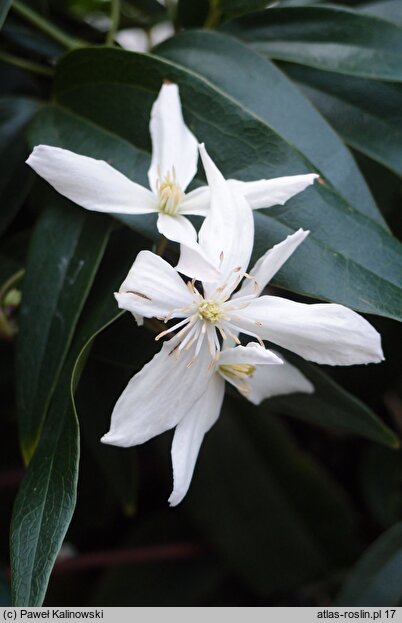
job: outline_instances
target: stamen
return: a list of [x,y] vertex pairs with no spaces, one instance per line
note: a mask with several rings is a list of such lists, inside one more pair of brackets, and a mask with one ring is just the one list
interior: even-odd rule
[[164,331],[160,333],[155,337],[155,341],[159,341],[162,337],[170,333],[178,328],[190,323],[192,319],[188,317]]

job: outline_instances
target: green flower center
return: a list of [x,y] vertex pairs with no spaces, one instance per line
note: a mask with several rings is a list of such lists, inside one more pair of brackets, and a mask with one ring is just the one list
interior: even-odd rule
[[218,320],[222,318],[222,309],[220,304],[213,301],[205,300],[198,306],[198,312],[200,317],[204,320],[213,324],[217,322]]

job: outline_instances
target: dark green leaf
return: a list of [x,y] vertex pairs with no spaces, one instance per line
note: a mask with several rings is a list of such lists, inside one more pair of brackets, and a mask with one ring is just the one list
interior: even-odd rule
[[250,435],[259,452],[264,458],[267,468],[274,476],[285,492],[296,513],[318,540],[323,550],[334,563],[344,564],[357,548],[357,529],[356,514],[350,500],[342,489],[324,467],[314,460],[310,453],[303,450],[296,442],[279,419],[262,406],[255,412],[249,413],[249,404],[243,400],[243,406],[238,408],[238,417],[246,435]]
[[13,604],[19,606],[40,606],[43,601],[51,569],[60,549],[75,506],[79,455],[79,436],[78,423],[70,400],[63,394],[56,392],[41,440],[29,467],[16,499],[11,527],[11,542],[12,588]]
[[358,210],[382,224],[384,223],[364,180],[350,153],[336,134],[308,101],[275,65],[235,39],[219,33],[205,32],[183,32],[158,47],[155,52],[160,55],[197,72],[231,97],[241,106],[261,119],[280,136],[300,151],[308,160],[313,168],[320,172],[344,199],[348,201]]
[[356,564],[336,600],[336,605],[341,606],[356,607],[360,606],[367,607],[388,607],[397,605],[402,597],[402,585],[401,581],[402,565],[402,522],[395,525],[377,539]]
[[19,334],[17,342],[17,401],[19,412],[20,441],[23,455],[26,461],[30,460],[38,442],[43,421],[73,336],[75,327],[101,258],[110,232],[110,222],[106,217],[90,215],[84,210],[76,208],[52,193],[34,231],[28,257],[26,275],[23,286],[23,297],[19,320]]
[[[204,440],[189,493],[183,504],[183,508],[231,567],[252,587],[263,594],[294,588],[317,578],[327,570],[330,564],[316,538],[315,531],[306,526],[281,480],[274,471],[268,467],[265,456],[258,451],[254,442],[237,420],[226,402],[218,422]],[[254,415],[253,409],[249,407],[248,419]]]
[[226,29],[248,42],[256,50],[274,59],[290,61],[330,71],[374,79],[393,81],[402,81],[402,29],[391,23],[373,16],[340,7],[295,7],[271,9],[254,16],[246,16],[229,24]]
[[12,0],[0,0],[0,29],[3,25],[5,20],[12,3]]
[[270,399],[264,403],[263,409],[292,416],[317,425],[342,433],[358,435],[364,437],[393,448],[399,447],[399,438],[380,419],[370,408],[340,386],[319,368],[290,353],[286,353],[286,358],[300,369],[303,373],[314,385],[315,391],[313,395],[301,394],[282,396]]
[[382,1],[365,4],[358,9],[364,12],[383,19],[388,20],[397,25],[402,26],[402,5],[400,0],[382,0]]
[[111,294],[121,282],[127,266],[112,266],[97,284],[97,289],[92,292],[54,394],[39,444],[17,496],[14,508],[11,530],[11,556],[13,601],[14,605],[29,606],[38,606],[42,604],[51,571],[70,522],[75,506],[79,456],[79,429],[73,399],[73,394],[88,351],[95,336],[121,314]]
[[400,113],[402,106],[402,85],[378,82],[354,77],[340,76],[334,82],[332,74],[296,65],[285,64],[282,67],[295,82],[299,83],[306,95],[349,145],[387,167],[402,177],[402,155],[400,147],[402,140],[402,118]]
[[[59,104],[48,109],[39,117],[31,137],[32,144],[45,143],[58,145],[90,156],[104,159],[136,181],[146,184],[146,172],[149,162],[150,141],[148,127],[150,109],[164,78],[179,82],[186,120],[198,138],[205,141],[211,154],[226,176],[242,179],[256,179],[304,172],[312,169],[297,151],[277,135],[259,118],[204,79],[172,63],[153,57],[118,50],[98,49],[78,51],[70,54],[61,62],[56,83],[56,97]],[[319,184],[290,201],[283,207],[256,214],[256,238],[255,255],[260,255],[300,226],[314,232],[275,279],[277,284],[313,297],[335,301],[365,312],[381,314],[395,318],[400,316],[401,251],[399,243],[381,227],[352,208],[330,189]],[[150,217],[121,217],[122,221],[148,236],[156,236],[155,219]]]
[[28,154],[28,149],[25,138],[26,130],[29,123],[39,107],[39,102],[27,98],[17,97],[1,97],[0,102],[0,166],[1,170],[0,185],[0,236],[14,217],[28,194],[33,178],[32,173],[24,162]]

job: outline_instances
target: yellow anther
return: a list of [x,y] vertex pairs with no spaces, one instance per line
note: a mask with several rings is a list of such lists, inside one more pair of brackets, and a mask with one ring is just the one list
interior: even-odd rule
[[222,374],[231,378],[240,379],[245,379],[251,377],[254,373],[257,368],[253,365],[249,364],[226,364],[219,366],[219,369]]
[[222,318],[222,308],[220,304],[212,301],[204,300],[198,307],[198,311],[200,318],[209,322],[213,324]]

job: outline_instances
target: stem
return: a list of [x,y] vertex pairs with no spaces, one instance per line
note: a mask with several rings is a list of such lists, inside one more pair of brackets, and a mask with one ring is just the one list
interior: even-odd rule
[[120,18],[120,0],[111,0],[111,11],[110,15],[111,25],[106,38],[106,45],[112,46],[114,44],[114,40],[118,29]]
[[18,0],[14,0],[12,7],[18,15],[59,43],[68,49],[73,49],[83,44],[84,43],[75,39],[64,33],[64,32],[27,6]]
[[214,29],[219,23],[221,16],[221,12],[219,6],[219,0],[210,0],[210,7],[209,12],[204,25],[204,28],[209,29]]
[[25,59],[12,55],[0,51],[0,61],[11,64],[20,68],[43,76],[52,77],[54,73],[53,69],[34,62],[29,61]]
[[180,543],[165,544],[95,552],[82,554],[78,556],[57,561],[54,568],[54,572],[57,573],[95,568],[113,567],[119,565],[126,564],[157,563],[169,560],[181,560],[190,559],[201,556],[207,552],[206,548],[200,544],[196,543],[184,543]]
[[157,244],[155,252],[158,255],[162,257],[167,247],[167,243],[168,243],[167,239],[162,235]]

